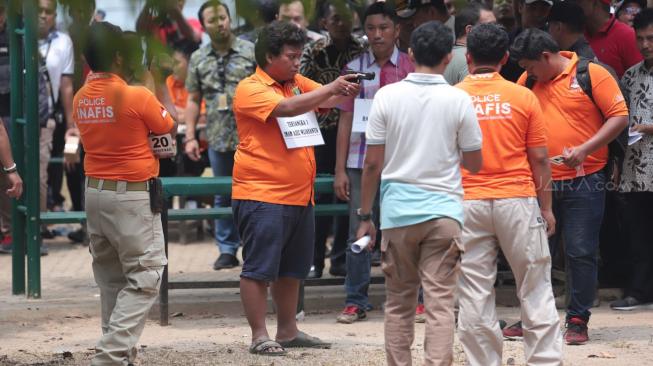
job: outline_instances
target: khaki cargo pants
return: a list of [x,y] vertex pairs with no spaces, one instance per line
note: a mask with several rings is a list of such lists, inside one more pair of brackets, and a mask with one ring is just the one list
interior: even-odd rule
[[497,256],[500,247],[508,261],[515,277],[518,298],[521,304],[521,319],[523,326],[524,353],[527,365],[562,365],[562,337],[550,279],[551,263],[544,222],[536,199],[532,197],[488,200],[464,200],[465,220],[463,239],[465,250],[463,255],[459,285],[459,318],[458,335],[466,355],[467,363],[474,366],[498,366],[502,364],[502,335],[496,315],[494,284],[497,272]]
[[98,189],[87,187],[85,201],[90,244],[89,248],[93,258],[93,272],[101,294],[102,330],[103,335],[96,347],[96,353],[90,365],[126,365],[136,357],[136,345],[144,328],[146,317],[158,294],[164,266],[167,262],[164,249],[164,241],[160,214],[151,214],[148,191],[125,191],[126,186],[125,182],[118,182],[116,191],[103,190],[100,183]]
[[460,237],[462,229],[457,221],[447,218],[439,218],[414,225],[384,230],[382,242],[382,269],[385,275],[386,291],[385,320],[385,345],[388,366],[408,366],[412,363],[411,346],[414,340],[414,321],[419,285],[423,286],[426,322],[424,347],[425,365],[438,365],[447,366],[452,364],[455,320],[454,315],[454,295],[456,288],[462,250]]

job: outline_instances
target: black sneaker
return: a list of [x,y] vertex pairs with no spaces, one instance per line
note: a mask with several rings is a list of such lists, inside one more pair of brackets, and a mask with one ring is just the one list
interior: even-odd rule
[[614,301],[609,305],[613,310],[628,311],[635,310],[641,308],[644,304],[632,296],[628,296],[622,299]]
[[47,246],[45,244],[41,244],[40,247],[40,256],[47,256],[49,254],[49,250]]
[[43,229],[41,232],[41,238],[44,239],[54,239],[56,236],[54,232],[50,230],[46,229]]
[[78,230],[68,233],[67,237],[74,243],[84,243],[86,239],[86,234],[83,228],[78,229]]
[[222,253],[215,262],[212,269],[216,270],[232,268],[239,266],[239,262],[237,258],[233,255],[226,253]]
[[307,279],[314,279],[321,278],[323,274],[323,269],[321,268],[317,268],[313,266],[312,266],[310,270],[308,276],[307,274]]
[[332,264],[329,270],[330,275],[340,277],[345,277],[347,272],[345,264]]
[[371,266],[375,267],[381,265],[381,251],[379,250],[374,250],[371,255]]

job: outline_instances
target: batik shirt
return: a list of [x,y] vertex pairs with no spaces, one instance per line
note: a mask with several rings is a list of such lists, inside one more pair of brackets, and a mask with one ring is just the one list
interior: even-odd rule
[[[653,125],[653,68],[648,68],[643,61],[628,69],[622,79],[622,85],[630,114],[629,119],[629,126],[640,124]],[[634,192],[653,191],[653,135],[643,134],[642,139],[627,147],[619,191],[624,192]]]
[[[202,47],[193,53],[189,62],[188,73],[186,81],[186,88],[189,93],[200,92],[206,104],[207,120],[207,138],[211,149],[220,152],[235,151],[238,144],[238,138],[234,116],[232,109],[232,101],[236,87],[240,81],[254,73],[256,65],[254,54],[254,44],[243,39],[235,38],[227,55],[221,57],[210,44]],[[220,99],[222,94],[226,94],[226,108],[220,108]]]
[[[339,51],[333,43],[330,37],[311,42],[305,47],[301,60],[300,71],[302,75],[323,85],[330,83],[339,77],[346,64],[361,54],[364,50],[364,44],[357,38],[352,36],[348,45],[344,51]],[[329,112],[318,116],[318,120],[320,127],[323,131],[336,128],[339,118],[339,110],[333,107]]]

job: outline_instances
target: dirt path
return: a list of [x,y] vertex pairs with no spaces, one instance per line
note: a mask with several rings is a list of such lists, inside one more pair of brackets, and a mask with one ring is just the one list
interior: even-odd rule
[[[332,350],[293,350],[284,358],[270,358],[249,355],[246,350],[249,343],[249,330],[244,319],[236,314],[227,317],[219,314],[205,314],[185,315],[173,318],[170,327],[160,327],[155,321],[149,321],[141,340],[138,365],[385,365],[383,346],[383,319],[380,311],[372,311],[368,320],[351,325],[339,325],[334,322],[335,313],[310,314],[300,325],[303,330],[335,343]],[[86,365],[92,353],[92,348],[99,335],[99,318],[85,314],[77,315],[73,309],[70,316],[53,318],[44,310],[24,310],[34,314],[32,321],[21,315],[22,321],[0,320],[0,365]],[[604,307],[594,311],[591,333],[592,342],[585,346],[565,347],[565,365],[653,365],[653,313],[646,311],[626,313],[616,313]],[[523,348],[520,342],[504,342],[504,365],[523,365]],[[417,325],[413,353],[416,365],[422,364],[423,325]],[[519,312],[513,308],[500,308],[500,317],[510,320],[515,320]],[[456,339],[455,354],[455,365],[464,365],[464,354]],[[273,324],[274,317],[270,316],[267,324]]]

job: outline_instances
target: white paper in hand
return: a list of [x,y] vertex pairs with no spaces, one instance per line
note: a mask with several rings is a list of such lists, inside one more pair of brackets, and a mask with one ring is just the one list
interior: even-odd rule
[[371,236],[367,235],[361,238],[352,244],[351,248],[352,252],[356,253],[360,253],[361,252],[367,248],[371,241]]
[[173,137],[169,134],[162,135],[150,135],[149,138],[150,146],[155,155],[159,158],[169,158],[175,156],[177,152],[176,143]]
[[643,135],[639,132],[631,130],[629,130],[628,144],[629,146],[632,145],[642,139]]

